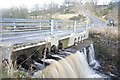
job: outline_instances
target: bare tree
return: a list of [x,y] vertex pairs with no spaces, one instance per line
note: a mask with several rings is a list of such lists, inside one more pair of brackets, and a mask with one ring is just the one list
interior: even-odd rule
[[28,18],[29,14],[28,16],[28,9],[25,7],[22,6],[18,8],[16,7],[12,7],[8,9],[2,9],[2,17],[5,18]]

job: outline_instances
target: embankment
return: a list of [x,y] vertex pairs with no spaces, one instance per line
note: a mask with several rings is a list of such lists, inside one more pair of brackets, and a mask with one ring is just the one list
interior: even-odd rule
[[90,39],[91,37],[94,41],[96,59],[99,61],[102,67],[102,69],[100,71],[104,73],[113,77],[120,77],[120,56],[119,49],[120,51],[119,46],[120,48],[119,38],[120,38],[118,34],[119,34],[119,32],[117,28],[111,27],[105,27],[107,28],[103,27],[105,28],[101,27],[103,28],[94,28],[90,30]]

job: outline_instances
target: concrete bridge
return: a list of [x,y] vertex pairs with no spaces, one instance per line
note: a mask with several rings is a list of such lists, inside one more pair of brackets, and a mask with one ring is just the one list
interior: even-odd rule
[[58,46],[60,42],[61,43],[63,44],[63,48],[66,48],[75,44],[75,43],[79,43],[89,38],[89,30],[87,27],[87,23],[89,22],[81,21],[61,20],[41,20],[23,19],[11,19],[3,18],[2,21],[0,21],[2,27],[1,29],[1,33],[2,39],[0,39],[1,47],[1,49],[2,59],[6,59],[10,60],[15,61],[18,56],[24,54],[28,57],[29,57],[36,51],[38,51],[39,54],[37,55],[40,57],[42,56],[42,52],[43,50],[46,46],[47,44],[47,47],[49,50],[50,51],[51,46],[54,45]]

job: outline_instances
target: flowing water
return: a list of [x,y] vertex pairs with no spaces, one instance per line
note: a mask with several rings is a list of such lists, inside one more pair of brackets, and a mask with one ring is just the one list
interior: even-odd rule
[[[86,48],[85,49],[84,47],[82,52],[80,51],[76,51],[76,53],[75,54],[68,52],[65,53],[67,54],[71,54],[64,58],[59,57],[62,59],[58,61],[51,59],[46,59],[45,61],[50,63],[51,64],[44,69],[45,70],[41,70],[39,71],[34,73],[33,78],[103,78],[103,76],[99,74],[95,73],[95,72],[89,65],[87,61],[87,57]],[[95,60],[94,51],[93,44],[91,44],[89,48],[89,62],[91,65],[94,61],[94,66],[97,66],[98,68],[99,63]]]
[[89,64],[95,69],[99,69],[97,68],[101,67],[97,60],[95,60],[95,54],[94,56],[95,52],[94,54],[94,48],[92,43],[89,48]]
[[91,62],[95,60],[94,52],[94,48],[92,43],[89,48],[89,63],[93,63]]

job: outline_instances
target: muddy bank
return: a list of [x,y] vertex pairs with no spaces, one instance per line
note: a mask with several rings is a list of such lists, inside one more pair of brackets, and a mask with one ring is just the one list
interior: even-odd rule
[[95,55],[97,60],[101,63],[99,64],[103,67],[100,69],[101,72],[111,77],[112,78],[120,78],[120,57],[118,49],[119,48],[119,44],[118,39],[119,39],[118,34],[118,30],[117,28],[113,28],[109,27],[110,28],[95,28],[91,30],[90,31],[90,37],[93,41],[94,40],[95,53],[96,53]]

